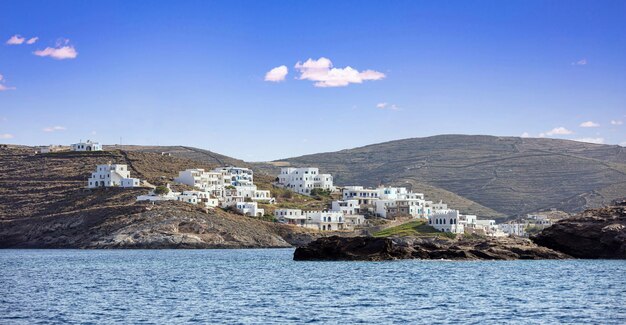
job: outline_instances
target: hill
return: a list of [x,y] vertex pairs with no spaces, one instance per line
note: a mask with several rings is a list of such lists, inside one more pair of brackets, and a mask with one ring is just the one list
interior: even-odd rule
[[440,198],[451,203],[453,207],[466,211],[473,211],[482,216],[504,215],[519,215],[544,209],[555,208],[569,212],[578,212],[587,208],[603,206],[626,194],[626,147],[602,145],[555,139],[457,135],[442,135],[430,137],[399,140],[334,152],[308,155],[276,161],[274,165],[289,165],[296,166],[313,165],[333,174],[337,185],[355,185],[376,186],[380,184],[405,186],[430,194],[431,199]]
[[87,178],[97,165],[109,162],[128,164],[132,177],[138,177],[158,186],[171,181],[178,171],[188,168],[213,168],[218,164],[202,163],[194,160],[162,155],[158,153],[118,150],[97,152],[65,152],[45,154],[34,154],[34,148],[26,147],[0,148],[0,248],[12,247],[119,248],[143,248],[284,247],[317,236],[310,231],[233,214],[217,209],[206,212],[195,206],[177,202],[165,202],[154,205],[144,202],[135,202],[136,196],[147,193],[149,189],[143,188],[128,189],[114,188],[89,190],[85,188]]

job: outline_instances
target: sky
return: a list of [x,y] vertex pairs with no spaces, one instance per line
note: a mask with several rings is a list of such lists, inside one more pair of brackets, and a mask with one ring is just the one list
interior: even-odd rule
[[89,139],[106,144],[179,145],[194,146],[249,161],[263,161],[338,150],[398,139],[446,134],[472,134],[558,138],[626,146],[626,1],[258,1],[6,1],[0,2],[0,143],[32,145],[67,144]]

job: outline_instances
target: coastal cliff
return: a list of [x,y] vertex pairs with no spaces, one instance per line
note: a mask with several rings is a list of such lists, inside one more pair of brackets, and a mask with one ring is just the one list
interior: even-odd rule
[[591,209],[571,218],[561,220],[532,238],[536,244],[554,249],[565,253],[577,258],[596,259],[626,259],[626,200],[613,203],[614,205],[598,209]]
[[328,260],[377,261],[407,259],[436,259],[459,260],[506,260],[529,259],[565,259],[570,257],[565,254],[543,247],[534,244],[527,239],[515,238],[508,238],[492,239],[488,238],[472,239],[450,240],[435,238],[413,238],[409,237],[391,238],[357,237],[347,238],[333,236],[320,238],[303,247],[297,248],[294,253],[294,260]]

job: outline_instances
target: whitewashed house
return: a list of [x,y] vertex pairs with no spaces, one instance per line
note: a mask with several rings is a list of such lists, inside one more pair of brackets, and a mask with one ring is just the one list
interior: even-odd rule
[[88,180],[87,188],[110,187],[118,187],[131,188],[140,186],[140,180],[136,178],[131,178],[127,165],[123,164],[109,164],[103,165],[97,165],[96,171],[92,173],[91,177]]
[[350,200],[342,201],[338,200],[336,201],[332,201],[331,206],[331,211],[335,212],[339,212],[343,213],[344,218],[347,228],[352,228],[366,225],[365,224],[365,218],[360,212],[360,205],[358,204],[358,200]]
[[49,145],[47,146],[43,146],[39,147],[39,153],[46,154],[44,153],[58,152],[66,150],[68,148],[60,145]]
[[208,172],[203,169],[187,169],[187,170],[179,172],[179,176],[174,179],[175,182],[195,187],[204,191],[210,192],[214,197],[222,197],[224,194],[224,190],[225,186],[222,173],[216,172]]
[[305,195],[309,195],[313,189],[321,189],[333,191],[336,189],[333,184],[333,177],[329,174],[320,174],[318,168],[311,167],[299,168],[285,167],[287,168],[281,168],[281,172],[278,176],[277,185],[284,187],[298,193]]
[[[219,202],[217,198],[212,197],[211,193],[206,191],[183,191],[181,195],[185,197],[186,198],[191,196],[195,196],[196,198],[196,203],[204,205],[206,207],[215,207],[219,206]],[[181,201],[183,200],[182,198]]]
[[498,225],[501,230],[505,233],[511,235],[521,237],[526,237],[527,235],[525,229],[527,225],[523,223],[504,223]]
[[342,189],[342,200],[358,200],[359,205],[373,205],[375,201],[379,199],[379,191],[375,189],[368,189],[361,186],[347,186]]
[[82,142],[76,143],[71,145],[71,150],[74,151],[102,151],[103,149],[102,145],[100,143],[96,142],[92,142],[91,140],[87,140],[86,142]]
[[305,227],[306,221],[306,215],[299,209],[275,209],[274,215],[279,222],[288,224],[292,225],[296,225],[301,227]]
[[260,217],[264,215],[264,209],[258,207],[257,202],[237,202],[235,205],[236,210],[242,214],[246,216],[251,216]]
[[345,219],[343,213],[339,212],[331,211],[306,211],[305,214],[307,218],[306,225],[305,227],[310,228],[314,228],[319,230],[328,231],[345,230],[349,230],[349,226],[346,225]]
[[347,218],[342,211],[303,211],[299,209],[277,209],[274,214],[277,219],[281,222],[307,228],[326,231],[349,230],[353,229],[354,225],[364,224],[364,217],[361,215],[352,215]]
[[244,186],[253,185],[253,171],[248,168],[230,166],[228,167],[222,167],[214,169],[213,172],[220,173],[222,177],[225,184],[235,186]]
[[438,230],[443,232],[458,233],[464,233],[464,226],[461,222],[459,210],[447,209],[449,210],[439,210],[434,212],[428,219],[428,224]]

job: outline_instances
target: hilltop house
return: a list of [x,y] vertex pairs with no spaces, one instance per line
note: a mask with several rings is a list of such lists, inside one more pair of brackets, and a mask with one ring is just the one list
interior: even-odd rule
[[101,144],[97,142],[93,142],[90,140],[85,141],[87,142],[81,142],[74,144],[71,145],[71,150],[74,151],[102,151],[103,149]]
[[49,145],[47,146],[43,146],[39,147],[39,153],[45,153],[58,152],[66,150],[68,148],[60,145]]
[[88,180],[87,188],[110,187],[118,187],[131,188],[140,186],[140,180],[136,178],[131,178],[127,165],[123,164],[109,164],[111,163],[103,165],[97,165],[96,171],[92,173],[91,177]]
[[333,177],[329,174],[320,174],[318,168],[311,167],[299,168],[285,167],[287,168],[281,168],[281,171],[277,178],[277,185],[284,187],[300,194],[309,195],[313,189],[322,189],[331,191],[335,191],[335,187],[333,185]]

